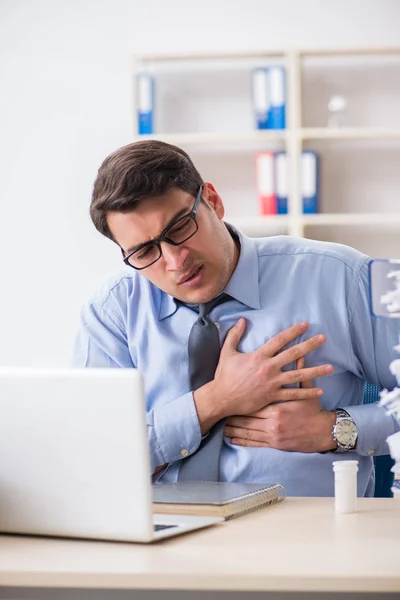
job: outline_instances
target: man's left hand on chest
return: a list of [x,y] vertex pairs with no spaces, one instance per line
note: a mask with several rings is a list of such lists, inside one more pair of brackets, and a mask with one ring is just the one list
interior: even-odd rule
[[[327,451],[334,449],[336,445],[333,439],[332,431],[336,421],[336,416],[334,412],[324,410],[316,397],[304,400],[288,401],[269,405],[250,416],[235,416],[227,418],[224,435],[231,438],[231,444],[252,447],[269,447],[286,451],[310,453]],[[312,387],[312,382],[306,382],[301,387]]]

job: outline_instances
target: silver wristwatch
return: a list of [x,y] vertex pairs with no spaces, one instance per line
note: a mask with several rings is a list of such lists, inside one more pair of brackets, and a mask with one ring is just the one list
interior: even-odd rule
[[336,422],[333,428],[332,433],[334,440],[338,447],[332,451],[334,452],[346,452],[350,450],[354,450],[356,446],[358,434],[357,426],[351,416],[344,409],[337,409],[334,411],[336,414]]

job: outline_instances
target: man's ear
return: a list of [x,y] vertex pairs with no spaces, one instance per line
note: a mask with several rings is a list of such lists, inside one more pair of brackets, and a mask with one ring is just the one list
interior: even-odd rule
[[219,219],[222,219],[225,213],[223,202],[220,196],[216,190],[213,184],[208,182],[204,182],[203,187],[203,197],[210,209],[214,211]]

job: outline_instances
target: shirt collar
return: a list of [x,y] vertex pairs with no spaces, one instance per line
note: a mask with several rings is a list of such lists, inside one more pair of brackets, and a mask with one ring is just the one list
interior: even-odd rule
[[259,284],[258,255],[256,245],[253,240],[229,225],[239,238],[240,244],[240,256],[236,268],[231,277],[224,291],[226,293],[247,306],[254,309],[259,309],[261,306],[259,294]]
[[[258,255],[256,246],[253,240],[234,228],[231,224],[229,227],[239,239],[240,243],[240,253],[237,265],[226,287],[223,291],[231,296],[243,304],[253,309],[258,309],[261,307],[259,295],[259,290]],[[162,320],[174,314],[178,307],[176,300],[171,296],[162,292],[159,313],[159,320]]]
[[176,311],[178,307],[178,303],[176,301],[172,296],[165,293],[161,293],[161,299],[158,319],[161,320],[173,315]]

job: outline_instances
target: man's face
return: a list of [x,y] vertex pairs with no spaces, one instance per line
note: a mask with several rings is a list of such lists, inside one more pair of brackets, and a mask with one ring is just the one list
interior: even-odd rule
[[[211,184],[204,184],[202,196],[206,203],[200,202],[197,212],[198,231],[194,236],[179,246],[174,246],[161,241],[162,255],[159,261],[139,272],[163,291],[185,302],[194,303],[201,303],[212,299],[224,289],[237,264],[239,252],[232,238],[222,220],[224,213],[224,207],[221,199]],[[108,214],[107,221],[113,237],[127,255],[135,246],[158,237],[163,230],[179,215],[190,213],[194,203],[194,198],[180,189],[173,188],[165,195],[144,200],[132,212],[124,214],[117,212]]]

